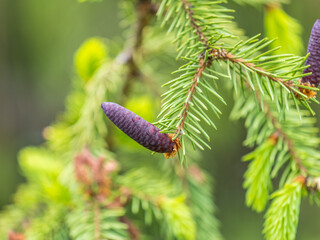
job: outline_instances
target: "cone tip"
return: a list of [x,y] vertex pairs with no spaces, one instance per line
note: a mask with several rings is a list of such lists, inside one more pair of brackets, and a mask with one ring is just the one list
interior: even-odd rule
[[103,102],[101,105],[101,107],[104,111],[106,109],[109,104],[109,102]]

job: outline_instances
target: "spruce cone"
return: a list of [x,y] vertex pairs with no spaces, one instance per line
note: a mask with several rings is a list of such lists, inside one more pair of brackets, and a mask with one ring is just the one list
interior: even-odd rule
[[104,102],[101,106],[104,112],[109,119],[120,129],[130,137],[137,142],[148,149],[155,152],[164,153],[170,153],[164,155],[168,158],[175,155],[179,147],[179,142],[177,137],[174,142],[168,134],[160,133],[160,129],[159,129],[152,124],[148,122],[134,113],[123,107],[115,103],[109,102]]
[[311,66],[304,70],[304,73],[312,72],[312,74],[308,76],[303,77],[302,80],[303,83],[308,83],[312,86],[318,87],[318,86],[320,82],[320,20],[318,19],[313,26],[310,37],[307,52],[310,53],[310,54],[306,62],[306,65],[310,65]]

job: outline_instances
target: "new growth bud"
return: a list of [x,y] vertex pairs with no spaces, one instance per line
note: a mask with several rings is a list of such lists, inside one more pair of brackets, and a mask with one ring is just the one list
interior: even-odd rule
[[163,153],[169,153],[164,155],[168,158],[175,155],[178,150],[179,146],[179,141],[177,137],[174,142],[169,135],[164,133],[160,133],[160,129],[159,129],[139,116],[125,108],[115,103],[109,102],[104,102],[101,106],[104,112],[109,119],[121,130],[131,138],[141,145],[152,151]]
[[320,20],[318,19],[313,26],[310,37],[307,52],[310,53],[310,54],[306,62],[306,65],[310,65],[311,66],[304,70],[304,73],[312,72],[312,74],[308,76],[303,77],[302,80],[303,83],[308,83],[312,86],[318,87],[318,86],[320,82]]

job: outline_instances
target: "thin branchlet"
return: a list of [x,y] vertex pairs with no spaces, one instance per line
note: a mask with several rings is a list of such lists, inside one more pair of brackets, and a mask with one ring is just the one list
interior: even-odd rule
[[[274,146],[280,137],[287,143],[288,149],[293,161],[296,163],[300,171],[304,176],[308,176],[308,172],[306,168],[302,163],[301,157],[300,159],[295,149],[293,140],[289,137],[283,129],[282,130],[281,124],[278,119],[273,113],[269,105],[266,101],[262,102],[265,113],[267,117],[271,122],[275,130],[275,132],[268,138],[274,141]],[[259,103],[260,101],[261,103],[261,98],[260,94],[256,91],[255,92],[256,97]],[[250,85],[245,86],[249,89],[250,89]]]
[[[301,158],[299,158],[294,146],[293,140],[288,136],[282,128],[280,123],[278,119],[274,116],[268,104],[265,101],[263,102],[266,115],[270,120],[275,130],[275,135],[270,136],[272,137],[275,136],[279,136],[280,137],[287,143],[288,149],[293,161],[296,163],[301,173],[302,174],[306,176],[308,173],[306,168],[302,163]],[[260,97],[258,96],[257,96],[258,98]]]
[[[265,101],[262,101],[264,111],[267,117],[271,122],[271,123],[275,130],[274,132],[268,139],[273,141],[274,143],[273,145],[275,146],[280,136],[286,143],[288,148],[288,149],[290,156],[291,154],[292,159],[296,164],[298,167],[301,174],[305,177],[309,175],[307,169],[302,163],[302,161],[295,149],[293,140],[291,139],[283,129],[281,124],[278,119],[274,114],[271,109],[268,103],[264,100]],[[256,92],[255,90],[255,95],[257,99],[258,102],[261,102],[261,97],[257,90]],[[250,88],[249,84],[246,85],[247,89],[251,89]]]
[[139,240],[140,238],[140,232],[136,225],[127,217],[124,217],[124,216],[120,218],[121,222],[125,223],[127,226],[127,230],[130,236],[130,239],[133,240]]
[[227,53],[227,51],[223,49],[218,57],[220,58],[218,59],[230,60],[231,62],[239,64],[240,63],[251,69],[256,71],[256,72],[262,76],[264,76],[275,82],[279,82],[283,84],[288,90],[292,91],[292,89],[294,86],[292,81],[286,81],[283,79],[275,77],[272,77],[267,71],[262,68],[258,67],[254,64],[249,62],[247,62],[243,59],[242,58],[238,58],[234,55],[230,53]]
[[184,124],[187,117],[188,112],[190,105],[191,100],[192,102],[192,98],[196,90],[196,88],[202,76],[202,74],[206,67],[211,65],[212,61],[212,57],[209,57],[206,62],[205,60],[205,56],[203,54],[200,59],[200,66],[194,76],[193,75],[192,83],[188,91],[187,96],[188,96],[183,105],[183,109],[184,109],[180,117],[182,120],[177,129],[177,133],[181,133],[179,132],[184,128]]
[[[187,98],[184,103],[183,105],[183,109],[184,109],[180,117],[182,120],[177,128],[177,134],[179,134],[184,127],[185,121],[187,117],[189,108],[194,94],[195,94],[196,88],[202,76],[202,74],[206,67],[212,66],[211,65],[213,60],[212,56],[217,56],[218,54],[218,50],[216,49],[211,49],[208,54],[210,57],[206,58],[204,54],[201,55],[199,62],[199,67],[192,80],[192,83],[187,93]],[[201,26],[200,28],[196,23],[196,21],[193,16],[194,13],[192,9],[192,5],[186,0],[182,0],[183,4],[183,8],[186,12],[190,21],[190,25],[195,29],[200,41],[204,44],[204,46],[208,48],[209,44],[207,38],[201,30]]]
[[192,5],[186,0],[182,0],[184,9],[188,15],[188,17],[190,21],[190,25],[196,30],[196,33],[199,37],[199,41],[203,43],[206,47],[209,47],[208,39],[207,38],[204,34],[200,26],[197,25],[196,21],[193,16],[194,14],[193,10],[192,9]]
[[126,76],[124,85],[122,90],[123,96],[121,100],[121,104],[124,104],[130,93],[133,80],[142,75],[141,71],[134,58],[135,55],[139,52],[143,42],[143,31],[149,24],[152,18],[155,14],[157,10],[157,5],[153,4],[151,0],[139,0],[136,7],[137,17],[137,24],[134,33],[133,46],[128,49],[124,51],[119,55],[121,59],[120,60],[124,62],[128,67],[128,71]]

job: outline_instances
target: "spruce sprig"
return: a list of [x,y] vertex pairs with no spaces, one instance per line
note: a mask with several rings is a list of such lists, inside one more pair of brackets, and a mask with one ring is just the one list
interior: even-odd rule
[[[227,15],[230,10],[220,5],[224,1],[180,1],[166,0],[161,3],[158,14],[163,17],[163,25],[170,20],[171,24],[168,28],[168,32],[175,30],[176,43],[178,51],[177,58],[181,57],[187,63],[176,71],[180,76],[168,82],[163,86],[169,86],[169,90],[162,95],[164,100],[160,114],[159,126],[164,132],[175,133],[175,137],[180,137],[182,141],[182,156],[186,156],[185,143],[185,138],[191,142],[194,147],[203,149],[203,146],[210,147],[203,138],[210,139],[199,123],[203,121],[215,128],[214,122],[208,116],[207,110],[210,108],[218,117],[221,112],[214,101],[209,100],[209,93],[225,103],[223,99],[219,94],[213,81],[223,78],[233,79],[235,91],[240,87],[235,81],[240,76],[241,86],[249,85],[253,91],[258,91],[262,98],[266,97],[276,103],[282,118],[289,107],[288,102],[298,100],[313,113],[308,101],[309,97],[299,90],[309,88],[315,91],[318,89],[300,84],[300,78],[310,73],[302,73],[306,57],[301,57],[290,55],[284,55],[268,56],[278,48],[261,53],[260,51],[271,44],[273,40],[263,39],[259,40],[259,34],[245,41],[234,41],[238,37],[228,31],[228,26],[232,17]],[[183,19],[187,19],[187,24],[184,23]],[[225,62],[222,68],[218,66]],[[313,97],[309,100],[317,101]]]
[[99,203],[95,202],[96,203],[82,204],[78,206],[77,205],[77,209],[68,214],[67,219],[68,226],[70,227],[70,235],[73,239],[77,240],[84,239],[91,239],[98,240],[102,239],[119,240],[123,240],[128,239],[127,224],[119,222],[119,218],[125,214],[125,210],[120,208],[114,209],[107,209],[100,205]]
[[270,207],[265,216],[266,219],[263,232],[264,232],[266,239],[270,240],[274,239],[285,240],[294,240],[296,234],[300,209],[300,205],[302,192],[302,187],[301,182],[297,181],[291,183],[285,184],[285,186],[274,193],[271,197],[273,200]]
[[141,167],[141,168],[129,171],[118,179],[118,183],[129,191],[131,200],[129,204],[129,208],[132,213],[136,215],[142,212],[144,213],[144,220],[146,225],[150,225],[156,221],[164,221],[161,228],[167,229],[163,232],[165,239],[186,239],[191,240],[195,239],[196,233],[195,223],[192,217],[190,206],[187,206],[185,197],[180,189],[175,186],[175,182],[170,179],[170,175],[161,175],[149,168],[145,168]]
[[194,164],[189,167],[187,177],[187,187],[190,194],[190,200],[191,210],[195,220],[196,224],[196,228],[197,232],[196,237],[197,240],[207,239],[214,240],[219,240],[224,239],[219,231],[220,222],[214,217],[216,212],[216,208],[212,200],[212,182],[211,178],[207,174]]
[[[246,88],[247,95],[236,96],[237,101],[231,115],[235,119],[242,117],[246,118],[245,124],[248,129],[248,135],[245,144],[252,147],[258,145],[256,149],[244,157],[244,160],[251,161],[244,176],[245,178],[244,187],[247,189],[246,200],[247,205],[259,212],[264,210],[270,198],[270,193],[274,187],[270,184],[272,179],[280,176],[279,187],[280,189],[296,180],[294,179],[300,179],[300,187],[307,187],[313,180],[309,182],[309,178],[313,179],[320,176],[320,170],[318,160],[320,157],[320,151],[316,149],[319,146],[320,140],[317,135],[318,129],[314,127],[315,119],[311,117],[309,112],[303,109],[300,113],[295,109],[290,106],[290,111],[287,111],[285,119],[279,120],[279,115],[276,105],[270,101],[256,102],[250,92],[249,87]],[[279,214],[271,218],[271,212],[277,212],[278,205],[271,204],[268,209],[265,225],[267,239],[279,239],[274,237],[273,232],[284,236],[289,232],[296,231],[298,219],[296,215],[294,219],[286,220],[286,216]],[[295,222],[290,225],[286,224],[281,225],[281,230],[278,225],[272,223],[275,221],[291,221]],[[283,192],[282,198],[278,199],[276,194],[271,195],[275,202],[281,202],[283,198],[290,197],[285,195],[288,192]],[[287,211],[292,211],[296,212],[297,204],[287,205]],[[312,191],[308,193],[313,199],[318,197],[313,195]],[[303,116],[301,120],[297,120],[299,116]],[[300,199],[293,200],[300,202]],[[283,190],[277,190],[278,193]]]

